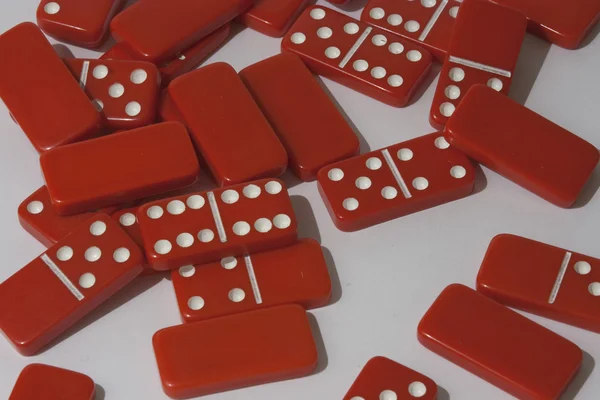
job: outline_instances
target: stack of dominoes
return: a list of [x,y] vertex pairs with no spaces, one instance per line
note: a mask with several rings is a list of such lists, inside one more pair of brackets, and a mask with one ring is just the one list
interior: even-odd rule
[[[22,227],[48,249],[0,285],[0,332],[25,356],[35,355],[141,274],[169,271],[183,324],[155,332],[153,346],[164,392],[172,398],[187,398],[307,375],[315,370],[319,357],[307,310],[328,305],[332,284],[321,245],[313,238],[298,238],[295,212],[282,175],[288,168],[301,182],[315,182],[335,225],[342,231],[355,231],[469,196],[474,190],[477,162],[559,207],[573,206],[598,163],[600,154],[593,145],[507,97],[526,30],[562,47],[575,49],[600,16],[599,2],[580,0],[574,14],[549,13],[560,1],[508,0],[369,0],[359,21],[324,5],[309,6],[309,0],[142,0],[124,9],[124,0],[41,0],[36,23],[21,23],[0,36],[0,75],[0,97],[39,155],[45,184],[20,204],[18,214]],[[583,358],[578,346],[505,307],[518,308],[600,333],[600,260],[517,236],[500,234],[491,243],[477,278],[477,291],[455,283],[444,290],[419,323],[418,340],[426,347],[520,399],[558,399],[575,376]],[[355,131],[314,75],[326,77],[391,107],[409,107],[437,60],[443,63],[429,118],[435,132],[361,155]],[[438,388],[433,380],[389,359],[376,356],[368,362],[344,398],[348,400],[436,399]],[[86,375],[46,365],[30,364],[22,372],[9,399],[92,400],[95,383]],[[280,39],[282,52],[238,71],[224,62],[195,68],[230,38],[235,23]],[[96,50],[112,36],[116,42],[98,59],[60,58],[44,34],[67,43]],[[197,190],[202,169],[212,178],[212,186]],[[349,0],[328,0],[339,5]]]

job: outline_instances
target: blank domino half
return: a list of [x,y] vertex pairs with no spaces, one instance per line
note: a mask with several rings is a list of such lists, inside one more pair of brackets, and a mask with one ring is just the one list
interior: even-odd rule
[[527,22],[525,16],[517,11],[482,0],[464,0],[457,17],[445,60],[441,72],[430,112],[430,124],[437,129],[442,129],[459,104],[470,87],[476,84],[484,84],[506,95],[508,94],[514,71],[525,35]]
[[423,400],[436,400],[437,396],[437,385],[429,378],[405,366],[384,357],[375,357],[368,361],[343,399],[344,400],[413,400],[417,398]]
[[77,372],[43,364],[30,364],[25,367],[20,374],[8,400],[94,400],[96,392],[94,381],[89,377],[83,374]]
[[448,122],[444,135],[452,146],[482,164],[548,201],[560,207],[572,207],[598,164],[600,157],[599,151],[591,144],[552,122],[501,94],[483,85],[477,85],[469,90],[457,111]]
[[307,309],[321,307],[328,303],[331,295],[331,282],[321,247],[314,239],[303,239],[292,245],[278,249],[237,257],[228,257],[213,263],[196,266],[185,266],[171,272],[172,280],[182,318],[186,322],[197,321],[285,304],[297,304]]
[[269,36],[276,37],[280,37],[284,35],[295,20],[307,6],[310,0],[255,0],[254,5],[246,12],[239,17],[239,21],[248,27]]
[[220,189],[180,196],[148,203],[140,207],[137,214],[148,261],[151,267],[158,270],[174,269],[189,265],[203,264],[229,257],[255,253],[293,244],[297,238],[297,223],[288,193],[281,181],[266,179]]
[[430,70],[432,62],[432,55],[421,47],[403,39],[326,7],[314,6],[305,10],[285,36],[282,42],[282,50],[296,53],[314,73],[328,78],[386,104],[398,107],[406,106],[414,93]]
[[418,327],[418,339],[425,347],[521,400],[558,400],[579,370],[584,354],[575,344],[502,305],[463,285],[454,284],[447,287],[438,297],[421,320]]
[[567,250],[514,235],[503,234],[495,237],[490,244],[477,278],[477,290],[487,296],[508,306],[517,308],[596,332],[600,333],[600,315],[598,311],[600,304],[600,260]]
[[440,133],[433,133],[330,165],[320,170],[318,176],[319,191],[336,226],[343,231],[354,231],[455,200],[469,195],[473,191],[475,179],[474,167],[469,159],[462,153],[452,148]]
[[172,398],[181,399],[205,395],[243,387],[306,376],[317,367],[318,355],[306,311],[297,305],[273,307],[189,324],[176,326],[160,330],[153,336],[153,346],[164,391]]

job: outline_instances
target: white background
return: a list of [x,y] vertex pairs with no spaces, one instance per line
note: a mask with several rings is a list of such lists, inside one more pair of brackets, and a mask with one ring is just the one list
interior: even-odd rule
[[[571,210],[560,209],[484,168],[477,181],[477,193],[470,197],[352,234],[340,232],[332,223],[313,183],[298,184],[291,189],[300,224],[300,236],[316,238],[326,248],[335,286],[332,305],[311,312],[321,359],[317,371],[308,377],[209,396],[205,399],[284,399],[288,400],[341,399],[366,361],[377,354],[387,356],[429,376],[440,386],[439,399],[493,400],[510,398],[507,394],[423,348],[416,339],[416,327],[423,314],[444,287],[456,281],[473,287],[478,268],[491,237],[503,232],[514,233],[600,258],[599,238],[600,194],[593,197],[600,182],[600,173],[597,169],[580,203]],[[20,370],[31,362],[42,362],[79,371],[92,377],[99,386],[99,399],[136,400],[164,399],[151,345],[151,337],[156,330],[181,323],[171,283],[162,277],[140,278],[62,336],[59,342],[36,357],[22,358],[6,340],[0,340],[0,398],[7,398]],[[526,38],[513,83],[512,97],[599,147],[600,38],[593,40],[600,30],[597,26],[584,48],[576,51],[564,50],[533,37]],[[0,198],[0,281],[4,280],[41,253],[45,249],[20,227],[17,217],[18,204],[43,184],[36,152],[3,107],[0,111],[0,179],[3,189]],[[437,80],[433,73],[414,104],[404,109],[391,108],[330,81],[324,81],[363,139],[361,151],[374,150],[432,132],[427,119]],[[594,369],[594,359],[600,359],[600,335],[534,316],[530,317],[576,343],[586,352],[583,368],[565,398],[597,399],[600,392],[600,369]],[[228,61],[238,70],[279,52],[280,41],[247,29],[240,32],[207,62]],[[34,19],[38,0],[8,1],[0,14],[0,33],[20,22]],[[364,0],[357,0],[346,10],[358,18]],[[71,47],[77,57],[96,57],[100,54]],[[0,62],[10,55],[0,54]]]

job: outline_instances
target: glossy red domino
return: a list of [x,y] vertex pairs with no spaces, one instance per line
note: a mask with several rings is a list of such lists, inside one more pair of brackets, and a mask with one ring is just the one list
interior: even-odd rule
[[65,62],[93,103],[103,116],[105,126],[114,130],[126,130],[149,125],[155,121],[159,94],[160,78],[157,67],[150,63],[138,61],[65,59]]
[[[159,69],[161,77],[162,86],[165,86],[174,79],[192,70],[207,58],[229,38],[231,27],[229,23],[213,32],[180,53],[176,54],[174,58],[159,65]],[[126,44],[121,43],[115,45],[100,57],[100,59],[129,60],[135,60],[135,56],[128,52]]]
[[433,133],[330,165],[319,171],[318,184],[321,195],[336,226],[343,231],[354,231],[409,214],[449,202],[469,195],[473,191],[475,179],[474,167],[467,157],[450,146],[440,133]]
[[455,284],[449,286],[443,291],[424,316],[418,327],[418,337],[420,342],[432,351],[516,397],[522,400],[558,400],[578,371],[582,361],[582,352],[575,344],[496,302],[462,285]]
[[273,37],[281,37],[286,33],[295,20],[309,4],[310,0],[255,0],[253,6],[239,18],[240,22],[254,30]]
[[495,237],[490,244],[477,278],[477,290],[487,296],[504,304],[586,329],[600,333],[600,316],[597,311],[600,301],[600,260],[577,253],[514,235],[503,234]]
[[334,162],[354,156],[359,152],[359,142],[353,130],[311,73],[296,55],[289,53],[284,53],[259,62],[240,71],[240,76],[285,147],[289,157],[290,167],[302,181],[314,181],[319,169]]
[[0,330],[21,354],[28,356],[34,354],[136,277],[141,272],[142,254],[138,247],[129,237],[110,217],[104,214],[97,214],[44,253],[17,272],[0,285]]
[[171,327],[158,331],[153,338],[153,345],[164,391],[171,398],[182,399],[230,390],[248,386],[295,378],[307,375],[316,368],[318,357],[317,351],[306,313],[300,306],[293,305],[275,307],[199,322]]
[[189,185],[197,180],[199,173],[199,164],[188,134],[184,126],[176,122],[164,123],[122,132],[88,141],[64,146],[42,155],[40,162],[54,209],[61,215],[71,215],[112,205],[124,203]]
[[182,318],[186,322],[197,321],[285,304],[297,304],[307,309],[320,307],[327,304],[331,295],[331,283],[321,246],[313,239],[303,239],[290,246],[274,250],[238,257],[228,257],[213,263],[196,266],[186,266],[172,271],[172,280]]
[[110,25],[113,35],[118,42],[123,42],[127,47],[129,52],[139,59],[159,63],[171,60],[178,54],[190,47],[246,10],[252,5],[252,0],[206,0],[199,2],[195,0],[180,0],[175,4],[170,0],[154,0],[149,2],[143,1],[137,2],[114,18]]
[[296,53],[314,73],[328,78],[387,104],[399,107],[407,105],[414,93],[428,73],[432,63],[432,55],[423,48],[382,30],[325,7],[315,6],[307,9],[298,19],[283,39],[282,50]]
[[43,152],[60,145],[80,140],[88,139],[99,131],[101,119],[99,114],[43,34],[35,24],[26,22],[18,25],[0,36],[0,54],[11,54],[11,57],[4,57],[0,67],[0,97],[38,152]]
[[8,400],[31,400],[35,399],[52,400],[93,400],[95,397],[95,383],[91,378],[83,374],[77,372],[43,364],[30,364],[24,368],[20,374]]
[[529,23],[529,31],[534,34],[562,47],[570,49],[575,49],[579,47],[586,36],[595,25],[600,17],[600,3],[596,0],[571,0],[567,2],[563,0],[548,0],[541,3],[536,0],[491,0],[494,2],[520,11],[528,17]]
[[297,225],[291,202],[286,189],[280,181],[265,179],[246,184],[242,184],[212,191],[180,196],[148,203],[140,207],[137,215],[149,263],[154,269],[161,270],[173,269],[188,265],[203,264],[219,260],[225,257],[256,253],[293,244],[297,237]]
[[600,155],[598,149],[584,140],[523,106],[485,86],[478,85],[468,92],[456,113],[450,120],[446,128],[445,135],[452,146],[465,153],[472,158],[530,191],[560,207],[570,207],[575,202],[599,161]]
[[385,0],[370,0],[361,14],[361,20],[373,26],[380,28],[423,46],[435,56],[438,60],[443,61],[446,56],[455,21],[461,2],[456,0],[433,0],[411,1]]
[[106,40],[110,21],[121,9],[126,2],[125,0],[96,0],[92,2],[87,2],[79,0],[42,0],[37,10],[37,23],[44,32],[58,40],[89,48],[95,48],[99,46]]
[[[93,216],[97,212],[90,212],[69,216],[61,216],[56,213],[52,206],[50,197],[46,186],[42,186],[20,204],[18,211],[19,220],[21,225],[25,230],[46,247],[52,246]],[[114,207],[110,207],[99,211],[101,212],[110,213],[114,211]]]
[[403,400],[412,400],[415,398],[419,398],[423,400],[436,400],[437,392],[437,385],[429,378],[413,370],[391,360],[387,358],[378,356],[369,360],[347,393],[343,400],[379,399],[384,400],[390,399]]
[[215,63],[199,69],[174,80],[168,87],[168,93],[177,111],[184,121],[199,152],[208,165],[217,183],[222,186],[240,183],[259,178],[280,176],[284,171],[288,161],[287,155],[283,146],[240,78],[232,67],[225,63]]
[[485,84],[504,94],[508,94],[514,71],[525,34],[527,21],[524,15],[517,11],[482,0],[465,0],[460,7],[446,57],[441,72],[430,113],[430,124],[437,129],[443,128],[460,103],[470,87],[476,84]]

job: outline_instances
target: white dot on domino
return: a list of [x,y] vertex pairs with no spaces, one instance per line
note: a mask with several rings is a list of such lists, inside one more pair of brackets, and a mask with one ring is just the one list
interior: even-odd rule
[[43,211],[44,207],[43,203],[39,201],[33,201],[27,204],[27,211],[31,214],[35,215],[40,213]]
[[192,277],[195,273],[195,267],[192,265],[185,265],[187,266],[180,267],[178,271],[181,277],[187,278]]
[[408,388],[409,394],[414,397],[418,398],[423,396],[426,394],[427,390],[426,386],[422,382],[416,381],[410,384]]

